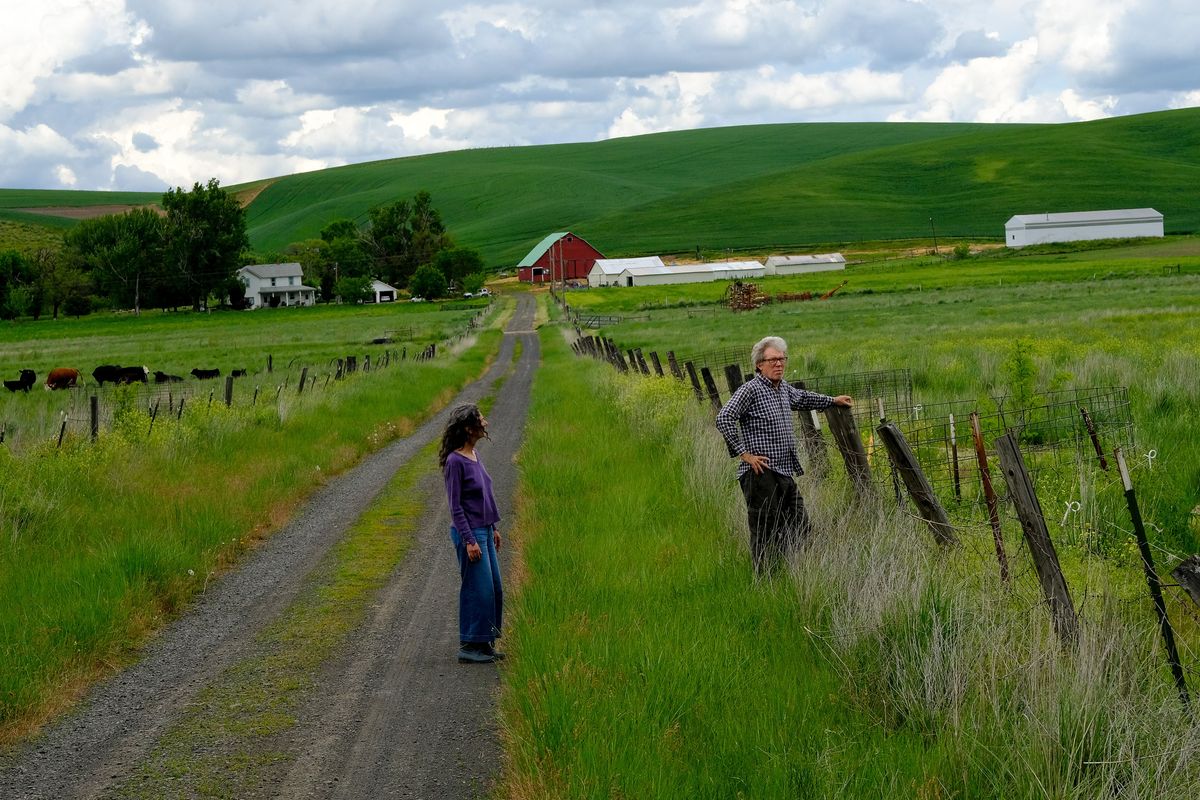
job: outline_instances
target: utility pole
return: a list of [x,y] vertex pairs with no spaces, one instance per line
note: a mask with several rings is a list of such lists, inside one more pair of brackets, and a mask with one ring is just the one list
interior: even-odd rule
[[933,240],[933,246],[935,255],[938,254],[938,248],[936,234],[936,230],[934,224],[934,220],[931,215],[929,218]]

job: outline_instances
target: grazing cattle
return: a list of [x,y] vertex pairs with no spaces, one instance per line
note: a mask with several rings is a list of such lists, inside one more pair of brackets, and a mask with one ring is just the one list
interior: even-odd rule
[[113,365],[102,365],[93,370],[92,376],[101,387],[107,381],[120,385],[125,385],[137,382],[147,383],[149,372],[145,366],[137,367],[124,367]]
[[45,382],[45,389],[52,390],[74,388],[77,384],[80,378],[80,374],[79,370],[71,368],[55,368],[50,371]]
[[23,391],[27,393],[36,381],[36,375],[34,371],[29,369],[21,369],[17,380],[5,380],[4,385],[10,392]]
[[220,377],[220,369],[205,369],[195,368],[190,372],[195,378],[201,380],[208,379],[212,379]]
[[247,369],[234,369],[231,374],[233,378],[243,377],[247,375]]
[[159,384],[173,382],[180,382],[184,379],[179,376],[167,374],[161,371],[154,371],[155,383]]

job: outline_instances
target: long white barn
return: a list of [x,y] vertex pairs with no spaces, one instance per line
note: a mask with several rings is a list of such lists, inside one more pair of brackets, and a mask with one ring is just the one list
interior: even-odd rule
[[625,285],[621,278],[622,273],[627,269],[640,268],[660,268],[665,266],[660,257],[656,256],[646,257],[615,259],[596,259],[593,266],[588,275],[589,286],[593,288],[607,286]]
[[762,277],[765,273],[765,267],[758,261],[737,261],[735,262],[716,262],[685,264],[669,266],[635,266],[626,268],[620,275],[618,285],[629,286],[664,285],[732,279]]
[[837,270],[843,270],[846,266],[846,258],[840,253],[829,253],[825,254],[776,256],[769,257],[765,264],[765,275],[788,275]]
[[1116,238],[1164,237],[1163,215],[1151,208],[1099,211],[1016,215],[1009,219],[1005,226],[1006,246],[1015,247],[1045,243]]

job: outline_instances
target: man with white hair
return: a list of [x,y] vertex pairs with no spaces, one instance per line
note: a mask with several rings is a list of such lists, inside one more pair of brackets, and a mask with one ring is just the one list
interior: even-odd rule
[[787,361],[787,344],[781,337],[767,336],[754,345],[750,356],[756,375],[738,389],[717,415],[716,426],[726,441],[731,457],[740,459],[737,475],[746,502],[749,521],[751,554],[756,575],[769,574],[787,549],[807,539],[811,532],[811,524],[792,476],[803,473],[798,457],[792,412],[802,410],[824,410],[833,405],[852,407],[852,397],[845,395],[833,397],[793,387],[783,379]]

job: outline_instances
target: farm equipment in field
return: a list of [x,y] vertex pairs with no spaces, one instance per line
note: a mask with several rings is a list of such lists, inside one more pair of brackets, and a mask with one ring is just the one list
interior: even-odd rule
[[840,284],[829,291],[819,296],[807,291],[798,293],[781,292],[771,296],[761,292],[756,284],[749,283],[735,282],[727,288],[724,297],[724,302],[727,307],[734,311],[752,310],[771,303],[807,301],[816,299],[827,300],[835,294],[849,282],[844,280]]

